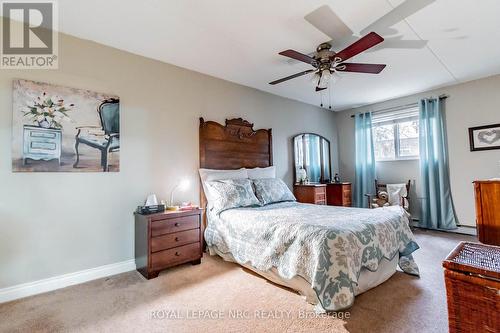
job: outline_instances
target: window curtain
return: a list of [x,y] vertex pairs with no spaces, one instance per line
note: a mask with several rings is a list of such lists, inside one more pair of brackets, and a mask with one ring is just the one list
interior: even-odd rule
[[375,191],[374,184],[376,171],[375,170],[375,160],[372,133],[372,113],[360,113],[355,115],[355,181],[353,202],[356,207],[367,208],[369,204],[364,194],[373,194]]
[[447,230],[456,228],[456,217],[451,194],[449,174],[447,143],[444,113],[444,100],[439,99],[424,99],[420,101],[419,121],[420,125],[419,135],[421,180],[422,186],[422,194],[421,213],[419,225],[424,228],[437,229],[443,229]]

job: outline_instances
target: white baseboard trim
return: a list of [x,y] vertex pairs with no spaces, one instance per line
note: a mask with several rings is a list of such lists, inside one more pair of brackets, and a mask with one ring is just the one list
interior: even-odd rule
[[134,270],[136,269],[135,260],[131,259],[126,261],[105,265],[76,272],[66,274],[45,279],[17,285],[10,287],[0,289],[0,303],[6,302],[34,295],[51,291],[69,286],[86,282],[97,279],[122,273]]

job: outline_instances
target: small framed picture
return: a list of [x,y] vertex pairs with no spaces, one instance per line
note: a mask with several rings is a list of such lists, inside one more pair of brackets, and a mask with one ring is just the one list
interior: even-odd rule
[[500,124],[496,124],[492,125],[482,126],[477,127],[469,128],[470,150],[473,151],[480,151],[485,150],[500,149]]

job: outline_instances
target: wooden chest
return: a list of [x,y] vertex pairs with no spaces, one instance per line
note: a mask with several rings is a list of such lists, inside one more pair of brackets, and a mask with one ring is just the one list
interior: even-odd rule
[[298,202],[305,203],[324,205],[327,203],[326,198],[326,184],[294,184],[294,194]]
[[201,263],[203,238],[201,224],[201,209],[197,209],[190,211],[170,212],[148,215],[135,214],[135,257],[137,270],[148,279],[157,277],[160,271],[164,269],[188,262],[195,264]]
[[450,333],[461,332],[500,332],[500,247],[476,243],[462,242],[452,251],[443,263],[447,296],[449,327]]
[[475,195],[476,218],[478,237],[480,242],[493,245],[500,245],[500,180],[489,180],[485,181],[474,181]]
[[329,205],[338,206],[351,207],[352,202],[352,198],[351,183],[328,183],[327,186],[327,204]]

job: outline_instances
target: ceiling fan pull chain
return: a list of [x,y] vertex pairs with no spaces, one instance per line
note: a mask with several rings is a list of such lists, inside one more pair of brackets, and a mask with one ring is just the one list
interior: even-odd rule
[[321,102],[320,107],[323,107],[323,92],[320,92],[320,94]]
[[331,85],[330,85],[328,90],[329,96],[329,108],[331,111],[332,107],[332,102],[331,89]]

